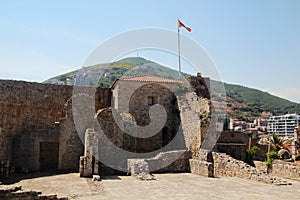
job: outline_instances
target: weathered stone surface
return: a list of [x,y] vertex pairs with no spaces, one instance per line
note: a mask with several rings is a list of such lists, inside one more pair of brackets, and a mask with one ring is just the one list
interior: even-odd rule
[[214,177],[214,163],[212,153],[213,152],[209,151],[201,149],[199,153],[197,158],[191,159],[189,160],[190,164],[191,172],[195,174],[201,175],[207,177]]
[[127,164],[128,169],[128,173],[131,173],[132,175],[136,175],[141,173],[160,172],[160,173],[165,172],[185,172],[189,171],[189,163],[188,161],[191,156],[190,152],[188,151],[182,150],[180,150],[176,151],[161,152],[158,155],[152,158],[136,159],[128,159]]
[[144,159],[128,159],[128,172],[130,172],[132,176],[135,176],[142,173],[146,174],[150,174],[149,163]]
[[22,200],[20,199],[29,200],[66,200],[69,198],[58,198],[57,195],[51,194],[53,195],[43,195],[41,194],[43,193],[30,190],[32,191],[23,191],[21,186],[14,187],[6,186],[0,186],[0,200]]
[[[95,110],[104,109],[99,115],[99,120],[107,137],[118,147],[134,153],[149,152],[166,147],[165,151],[180,150],[191,150],[193,156],[196,156],[204,134],[201,134],[201,128],[208,128],[209,102],[201,92],[204,82],[195,82],[191,87],[200,87],[193,93],[188,93],[179,104],[173,92],[174,84],[156,84],[136,85],[136,89],[129,97],[125,95],[119,99],[118,104],[123,100],[128,103],[129,108],[128,113],[136,124],[143,125],[150,123],[149,114],[149,102],[143,102],[149,95],[160,97],[156,102],[163,106],[167,113],[167,121],[165,125],[156,135],[149,139],[133,137],[123,132],[114,121],[110,108],[112,92],[110,88],[88,88],[80,87],[76,89],[77,93],[73,96],[74,87],[52,85],[19,81],[10,81],[0,80],[0,143],[1,147],[0,154],[0,160],[9,164],[8,168],[1,163],[2,174],[6,174],[8,170],[3,170],[10,168],[11,172],[20,171],[28,172],[40,170],[42,165],[41,144],[50,143],[54,145],[58,144],[57,153],[53,154],[54,159],[46,157],[47,161],[58,160],[55,169],[70,170],[79,170],[78,162],[84,151],[82,141],[84,141],[84,133],[87,128],[93,128]],[[173,164],[163,169],[166,171],[186,171],[189,167],[188,161],[190,157],[185,154],[184,158],[177,159]],[[95,107],[90,110],[80,109],[83,102],[91,101],[95,103]],[[167,146],[172,140],[178,131],[182,142],[172,146]],[[189,120],[183,121],[184,130],[179,130],[180,118],[188,118]],[[96,158],[94,171],[105,164],[98,163]],[[74,119],[82,120],[80,125],[75,127]],[[82,111],[77,115],[73,113],[74,109]],[[128,92],[129,88],[124,86],[122,92]],[[196,138],[189,138],[191,133],[195,133]],[[184,145],[186,141],[192,144],[188,147]],[[88,161],[81,158],[81,165]],[[106,149],[109,157],[110,150]],[[187,104],[185,100],[192,100]],[[95,95],[95,99],[90,98]],[[182,113],[178,113],[181,108]]]
[[[269,170],[268,171],[270,175],[276,176],[288,179],[299,180],[300,180],[300,165],[296,163],[283,161],[281,160],[274,160]],[[258,161],[254,161],[255,166],[256,168],[265,172],[267,172],[267,168],[265,164],[265,162]]]
[[85,143],[84,156],[81,156],[80,159],[80,165],[79,170],[81,178],[82,177],[92,177],[93,175],[97,175],[99,174],[98,157],[99,157],[98,152],[98,146],[99,142],[98,140],[99,138],[97,133],[91,129],[87,129],[85,133]]
[[286,185],[290,183],[284,181],[281,179],[270,175],[263,171],[261,171],[243,162],[244,161],[237,160],[228,155],[221,153],[213,152],[212,155],[213,155],[214,163],[214,172],[216,177],[228,176],[231,177],[236,177],[254,180],[270,184],[282,185]]
[[[0,152],[0,161],[9,162],[12,172],[17,171],[31,171],[40,170],[40,144],[47,142],[59,143],[58,163],[57,169],[70,170],[74,170],[78,169],[79,156],[83,154],[83,146],[81,139],[83,140],[83,133],[78,132],[74,125],[72,107],[73,109],[72,100],[76,98],[95,96],[95,108],[92,112],[92,120],[83,116],[81,117],[93,122],[93,115],[95,111],[101,108],[110,106],[111,92],[109,88],[93,88],[79,87],[79,95],[72,97],[73,93],[73,87],[69,86],[63,86],[35,83],[31,83],[20,81],[12,81],[0,80],[0,143],[1,147]],[[82,127],[85,132],[86,127]]]
[[192,156],[193,158],[198,156],[202,142],[205,135],[206,127],[209,121],[209,101],[197,96],[196,93],[185,93],[187,94],[178,97],[178,107],[180,111],[180,116],[182,128],[183,133],[186,147],[192,152]]
[[275,175],[280,177],[285,178],[297,180],[300,180],[300,165],[296,163],[291,162],[287,162],[279,160],[275,160],[274,162],[273,160],[272,166],[270,172],[271,175]]
[[201,175],[207,177],[214,177],[213,170],[213,163],[201,160],[195,159],[190,159],[190,165],[191,173]]

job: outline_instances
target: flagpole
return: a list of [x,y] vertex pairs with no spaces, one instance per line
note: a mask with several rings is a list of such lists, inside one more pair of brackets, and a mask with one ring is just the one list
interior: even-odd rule
[[180,50],[180,28],[178,22],[179,24],[179,19],[177,20],[178,32],[178,52],[179,66],[179,72],[181,72],[181,65]]

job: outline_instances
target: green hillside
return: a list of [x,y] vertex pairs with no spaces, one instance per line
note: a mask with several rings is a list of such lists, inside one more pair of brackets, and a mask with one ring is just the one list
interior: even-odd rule
[[[139,57],[134,58],[126,58],[116,62],[110,63],[100,64],[88,67],[84,67],[79,70],[74,71],[49,79],[65,82],[67,78],[71,79],[83,77],[88,77],[89,85],[94,86],[109,87],[117,78],[141,74],[149,74],[166,78],[177,79],[181,79],[189,75],[184,73],[183,77],[179,77],[178,71],[169,68],[149,60]],[[275,115],[278,115],[290,113],[300,113],[300,104],[289,101],[285,99],[274,96],[266,92],[263,92],[259,90],[238,85],[224,83],[227,97],[227,112],[228,116],[245,120],[250,121],[255,117],[259,117],[263,111],[271,112]],[[211,87],[218,91],[219,82],[215,81],[211,81]]]
[[[76,70],[65,74],[54,77],[48,80],[56,80],[60,81],[65,82],[67,78],[76,78],[85,76],[89,76],[90,80],[89,86],[94,86],[109,87],[117,78],[136,75],[143,74],[148,74],[161,77],[175,79],[182,79],[185,77],[179,77],[179,73],[177,71],[161,65],[152,61],[139,57],[132,57],[130,58],[126,58],[112,63],[98,64],[93,66],[85,67],[81,68],[80,70]],[[184,76],[188,76],[188,74],[184,74]]]
[[[271,112],[276,115],[281,115],[289,113],[300,113],[300,104],[292,102],[287,100],[256,89],[246,87],[238,85],[234,85],[225,83],[224,85],[226,90],[227,97],[229,101],[227,105],[228,105],[229,109],[233,110],[232,114],[238,117],[242,116],[246,117],[250,117],[259,116],[261,112],[266,111]],[[240,104],[245,104],[242,107],[238,106]]]

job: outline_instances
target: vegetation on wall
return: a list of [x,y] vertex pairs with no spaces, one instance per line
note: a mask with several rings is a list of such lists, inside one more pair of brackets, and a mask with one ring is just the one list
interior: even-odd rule
[[256,146],[254,146],[250,149],[247,149],[246,151],[246,155],[245,162],[249,164],[250,165],[254,166],[254,163],[253,162],[258,151],[260,151],[260,148]]
[[280,158],[279,154],[277,153],[279,152],[273,151],[269,151],[271,152],[267,153],[267,161],[265,163],[266,166],[269,170],[272,165],[273,161]]

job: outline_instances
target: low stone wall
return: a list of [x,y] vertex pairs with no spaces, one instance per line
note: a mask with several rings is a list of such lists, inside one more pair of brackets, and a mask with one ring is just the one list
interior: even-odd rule
[[300,164],[295,163],[287,162],[280,160],[274,160],[272,166],[270,173],[273,175],[279,176],[285,178],[291,179],[298,180],[300,181]]
[[[280,177],[289,179],[298,180],[300,181],[300,164],[289,162],[284,161],[280,160],[275,160],[272,165],[269,171],[269,174]],[[254,161],[255,167],[260,170],[267,171],[267,166],[266,168],[265,162],[258,161]]]
[[267,172],[267,168],[265,164],[265,162],[255,160],[254,163],[256,169],[259,170],[266,172]]
[[272,176],[268,174],[264,171],[259,170],[254,167],[253,167],[242,161],[238,160],[237,160],[226,154],[222,153],[212,152],[213,157],[214,161],[214,175],[217,177],[226,176],[231,177],[235,177],[254,180],[270,184],[283,185],[290,184],[280,179]]
[[20,187],[12,187],[2,186],[4,187],[0,187],[0,200],[41,200],[66,200],[69,198],[58,198],[57,195],[42,195],[42,193],[41,192],[31,191],[22,191],[22,188]]
[[192,159],[189,160],[191,173],[201,175],[207,177],[214,177],[214,164],[212,154],[212,152],[200,149],[198,156],[199,157]]
[[210,162],[205,161],[201,160],[194,159],[190,159],[190,165],[191,173],[201,175],[207,177],[214,177],[213,168],[213,164]]
[[[190,170],[188,161],[191,156],[191,152],[184,150],[178,150],[176,151],[162,152],[156,156],[152,158],[144,159],[128,159],[127,163],[128,169],[128,173],[131,173],[131,175],[137,175],[143,173],[149,173],[154,172],[158,173],[169,172],[186,172]],[[176,160],[175,161],[168,165],[172,160]],[[162,166],[166,166],[167,167],[159,168]],[[180,156],[177,160],[178,155],[180,155]]]

